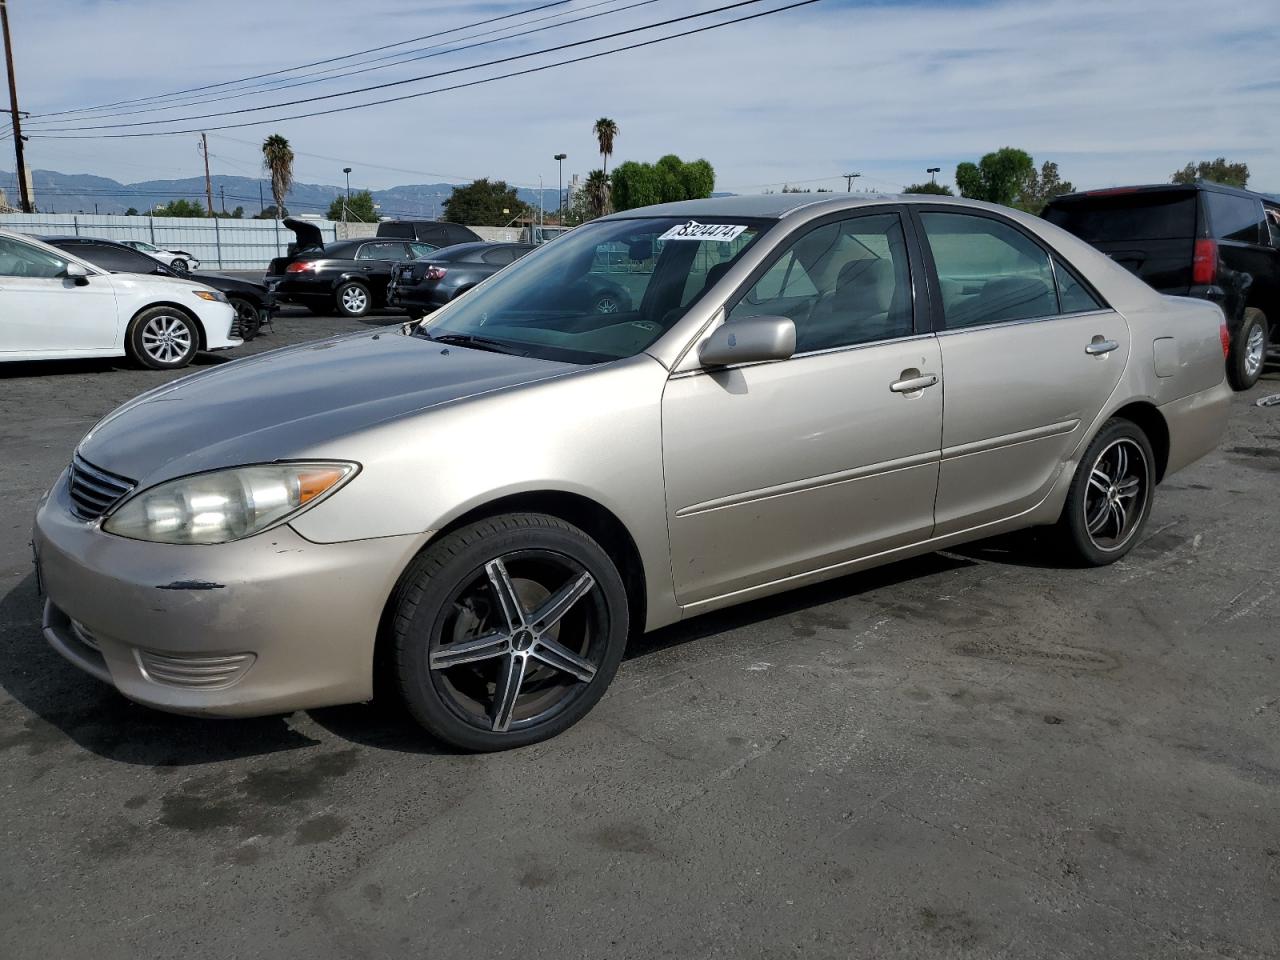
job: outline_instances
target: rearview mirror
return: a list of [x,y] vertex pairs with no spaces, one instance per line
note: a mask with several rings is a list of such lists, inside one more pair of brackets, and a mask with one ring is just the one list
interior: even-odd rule
[[90,273],[83,265],[73,262],[69,262],[66,267],[63,276],[66,278],[72,279],[77,286],[88,285]]
[[794,354],[796,347],[796,328],[791,318],[778,316],[752,316],[726,322],[712,332],[699,351],[699,359],[704,367],[714,367],[788,359]]

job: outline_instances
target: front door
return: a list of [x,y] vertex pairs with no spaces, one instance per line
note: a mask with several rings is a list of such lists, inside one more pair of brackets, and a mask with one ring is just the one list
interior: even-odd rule
[[917,333],[910,265],[901,217],[897,211],[864,214],[809,227],[771,259],[745,293],[728,304],[728,322],[751,315],[787,315],[797,327],[797,354],[786,361],[674,374],[663,398],[663,444],[674,583],[681,604],[693,604],[927,539],[932,532],[942,418],[941,368],[938,341],[929,333]]
[[84,352],[111,352],[117,345],[117,311],[113,282],[108,276],[94,274],[81,284],[65,276],[67,261],[44,249],[9,237],[0,236],[0,353],[31,353],[43,355],[73,354]]
[[945,407],[935,535],[940,536],[1016,516],[1036,506],[1048,492],[1112,392],[1126,364],[1131,342],[1126,321],[1098,298],[1065,262],[1001,215],[925,209],[917,215],[935,267],[943,321],[938,337],[946,379],[942,390]]

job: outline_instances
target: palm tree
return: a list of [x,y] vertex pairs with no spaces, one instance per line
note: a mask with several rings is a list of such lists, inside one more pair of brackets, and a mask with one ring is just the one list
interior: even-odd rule
[[602,169],[607,177],[608,158],[613,154],[614,142],[620,133],[616,122],[608,118],[601,118],[596,121],[593,127],[593,132],[598,142],[600,152],[602,156]]
[[271,177],[271,187],[278,214],[283,216],[285,196],[293,185],[293,167],[294,155],[287,138],[274,133],[265,139],[262,146],[264,167]]
[[602,216],[607,212],[608,200],[608,179],[602,168],[590,172],[585,181],[583,189],[589,215],[592,219]]

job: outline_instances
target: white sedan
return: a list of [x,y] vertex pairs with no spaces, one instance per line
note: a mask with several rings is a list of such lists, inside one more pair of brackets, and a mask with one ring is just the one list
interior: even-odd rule
[[32,238],[0,230],[0,362],[120,356],[125,355],[152,369],[174,369],[186,366],[199,350],[226,350],[243,342],[230,334],[236,314],[224,294],[188,280],[140,274],[113,274]]
[[135,240],[124,240],[124,244],[142,252],[162,262],[178,273],[186,273],[199,267],[200,261],[191,254],[185,251],[165,250],[145,241]]

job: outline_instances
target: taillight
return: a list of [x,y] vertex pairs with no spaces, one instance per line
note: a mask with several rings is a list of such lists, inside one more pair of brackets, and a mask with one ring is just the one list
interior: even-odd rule
[[1225,318],[1220,325],[1220,338],[1224,359],[1228,358],[1230,351],[1231,339],[1229,330]]
[[425,277],[427,280],[436,281],[442,280],[447,275],[447,269],[441,267],[431,266],[426,269]]
[[1218,251],[1217,242],[1212,239],[1200,239],[1195,241],[1193,256],[1192,283],[1198,285],[1206,285],[1213,284],[1216,280],[1218,261]]
[[286,273],[293,273],[312,272],[317,269],[317,261],[296,261],[289,264],[286,269]]

